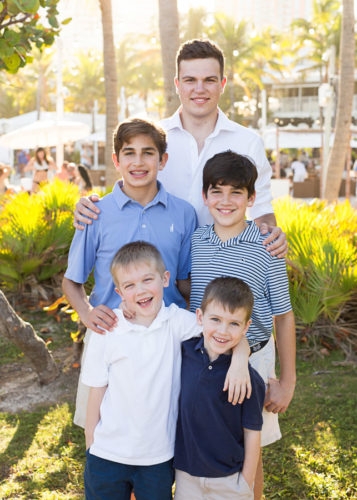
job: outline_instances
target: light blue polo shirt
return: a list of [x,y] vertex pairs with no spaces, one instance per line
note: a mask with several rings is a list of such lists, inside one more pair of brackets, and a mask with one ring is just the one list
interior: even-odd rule
[[190,261],[191,237],[197,226],[197,217],[194,209],[189,203],[166,192],[163,186],[158,182],[158,192],[154,199],[144,207],[124,194],[119,183],[115,184],[112,192],[101,199],[97,205],[101,212],[93,223],[85,226],[84,230],[76,230],[70,249],[67,268],[65,277],[77,283],[84,284],[94,267],[95,285],[90,296],[89,301],[94,307],[103,304],[113,309],[119,306],[120,298],[116,291],[110,272],[110,265],[115,254],[126,243],[141,240],[146,241],[156,246],[162,255],[166,268],[170,273],[170,283],[168,288],[164,288],[164,299],[166,307],[173,303],[181,307],[186,307],[186,303],[175,284],[175,279],[187,279],[190,272]]
[[273,329],[273,316],[285,314],[291,310],[288,279],[285,260],[271,255],[262,244],[266,236],[261,234],[259,229],[253,221],[247,221],[247,227],[238,235],[224,242],[216,235],[213,224],[200,227],[196,230],[192,238],[192,257],[190,311],[195,311],[201,304],[205,288],[210,281],[218,277],[233,277],[240,278],[249,285],[254,296],[254,305],[252,315],[252,322],[246,335],[250,345],[270,339]]

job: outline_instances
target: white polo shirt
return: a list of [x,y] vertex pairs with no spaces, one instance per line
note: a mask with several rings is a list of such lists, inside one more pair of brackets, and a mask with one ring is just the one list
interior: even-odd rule
[[90,453],[105,459],[129,465],[152,465],[164,462],[173,457],[180,385],[181,355],[181,342],[187,339],[200,334],[201,328],[197,325],[195,315],[173,304],[168,307],[163,305],[158,315],[149,327],[133,324],[126,320],[120,310],[116,309],[118,324],[114,330],[103,335],[91,333],[81,376],[83,384],[93,387],[102,387],[108,385],[100,409],[100,420],[95,429],[93,443],[90,448]]
[[256,193],[256,201],[248,213],[249,218],[254,219],[268,213],[273,213],[271,190],[270,189],[271,168],[266,156],[262,139],[255,132],[228,119],[224,113],[220,110],[214,131],[206,138],[204,146],[199,155],[196,139],[183,128],[178,109],[174,115],[161,121],[161,125],[167,133],[169,159],[163,171],[159,172],[158,178],[163,184],[166,190],[172,194],[189,202],[195,207],[200,226],[214,222],[203,202],[202,195],[202,176],[203,168],[207,160],[216,154],[229,149],[237,153],[248,156],[256,165],[258,172],[258,178],[255,185]]

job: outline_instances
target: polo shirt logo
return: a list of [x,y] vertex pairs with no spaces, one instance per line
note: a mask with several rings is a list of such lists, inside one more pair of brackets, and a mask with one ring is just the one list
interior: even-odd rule
[[174,224],[172,223],[170,227],[170,232],[173,233],[174,231]]

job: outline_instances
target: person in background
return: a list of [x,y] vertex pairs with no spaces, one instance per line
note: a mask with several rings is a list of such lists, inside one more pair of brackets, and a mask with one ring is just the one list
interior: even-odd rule
[[308,176],[306,168],[303,162],[299,161],[295,156],[291,164],[291,169],[293,173],[293,182],[304,182],[304,181],[307,177]]
[[24,172],[30,171],[32,170],[34,172],[32,184],[32,192],[38,192],[40,183],[48,181],[48,173],[49,169],[56,170],[56,166],[51,156],[48,155],[44,148],[40,147],[36,151],[34,157],[30,159],[30,160],[24,169]]
[[61,167],[59,172],[56,173],[56,178],[60,179],[60,180],[65,182],[70,180],[70,174],[68,169],[69,163],[68,161],[64,161]]
[[81,164],[78,164],[76,168],[76,175],[74,181],[75,184],[77,184],[80,190],[83,194],[93,189],[93,185],[90,176],[89,172],[87,167]]
[[9,189],[8,177],[9,177],[11,170],[10,166],[0,163],[0,196],[6,193]]

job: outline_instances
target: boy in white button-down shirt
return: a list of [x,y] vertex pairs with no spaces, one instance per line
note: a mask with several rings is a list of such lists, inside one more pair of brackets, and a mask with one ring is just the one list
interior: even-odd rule
[[116,328],[105,335],[91,334],[81,376],[83,383],[90,387],[85,430],[87,459],[84,477],[86,499],[109,498],[128,500],[133,489],[137,500],[170,500],[173,477],[172,463],[180,387],[181,353],[181,342],[200,333],[200,329],[197,325],[195,315],[173,304],[166,308],[163,303],[163,289],[169,284],[169,273],[165,268],[161,255],[154,246],[146,242],[139,241],[122,246],[112,261],[111,271],[117,290],[126,306],[133,314],[132,319],[126,319],[121,310],[114,310],[119,320]]

